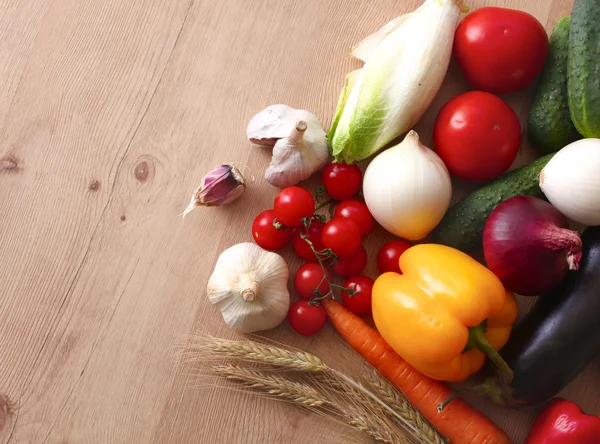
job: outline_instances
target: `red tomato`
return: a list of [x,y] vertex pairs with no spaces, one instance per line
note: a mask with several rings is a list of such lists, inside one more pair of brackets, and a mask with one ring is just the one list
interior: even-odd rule
[[[301,233],[306,233],[306,229],[303,227],[295,230],[292,240],[292,245],[294,250],[299,257],[307,261],[317,261],[315,254],[306,240],[301,238]],[[313,219],[306,235],[307,239],[311,241],[316,251],[322,251],[325,247],[322,242],[321,237],[321,233],[324,225],[319,221]]]
[[288,227],[302,227],[302,218],[312,216],[314,212],[315,203],[312,195],[305,189],[298,187],[289,187],[282,190],[275,198],[274,207],[275,214],[277,221]]
[[351,295],[346,292],[342,292],[342,296],[344,303],[349,310],[357,314],[364,314],[371,311],[372,290],[374,282],[371,278],[364,276],[355,276],[345,282],[344,287],[351,290],[358,292],[357,294]]
[[357,200],[345,200],[338,205],[333,216],[337,218],[340,217],[348,219],[356,223],[360,230],[362,236],[366,236],[373,228],[374,224],[374,220],[365,203]]
[[337,262],[331,267],[335,273],[342,277],[347,278],[360,274],[364,269],[367,263],[367,253],[364,247],[361,244],[351,255],[344,257],[339,257]]
[[340,163],[332,163],[326,166],[322,174],[322,180],[327,192],[333,199],[340,200],[348,199],[352,197],[359,191],[362,181],[362,173],[356,164],[351,165]]
[[493,179],[507,170],[515,159],[521,144],[521,127],[515,112],[500,98],[490,93],[479,91],[471,91],[455,97],[443,106],[438,115],[434,128],[434,137],[435,149],[453,175],[462,179],[472,181],[483,181]]
[[325,276],[322,267],[316,262],[309,262],[300,267],[297,271],[294,278],[294,287],[300,298],[307,300],[312,299],[315,295],[314,293],[317,288],[322,295],[329,293],[330,289],[329,282],[323,277]]
[[292,329],[302,336],[310,336],[316,334],[322,330],[325,325],[327,316],[324,308],[319,305],[311,305],[307,300],[300,300],[291,305],[288,314],[288,321]]
[[380,273],[390,272],[401,273],[399,265],[399,258],[407,249],[411,247],[411,244],[403,240],[396,240],[384,244],[379,251],[378,256],[378,266]]
[[259,246],[267,250],[276,250],[285,246],[291,238],[293,233],[292,230],[277,230],[273,225],[275,214],[274,210],[266,210],[259,214],[255,219],[252,225],[252,234],[255,241]]
[[360,230],[356,224],[350,220],[342,218],[334,218],[325,224],[321,236],[322,241],[325,247],[330,249],[339,257],[349,256],[356,251],[360,244],[361,238]]
[[516,10],[494,7],[485,7],[476,10],[465,18],[457,28],[453,51],[458,64],[469,83],[475,88],[498,94],[503,94],[521,90],[533,82],[541,71],[548,53],[548,37],[542,24],[530,14]]

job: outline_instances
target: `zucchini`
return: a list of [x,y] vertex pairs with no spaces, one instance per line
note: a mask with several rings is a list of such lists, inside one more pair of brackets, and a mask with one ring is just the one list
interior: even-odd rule
[[568,53],[568,90],[570,114],[573,122],[578,131],[586,138],[595,138],[600,137],[600,0],[576,0],[573,8]]
[[467,253],[479,252],[482,247],[482,237],[485,223],[490,213],[495,209],[498,204],[507,199],[519,195],[530,195],[539,197],[543,196],[539,184],[539,173],[555,153],[540,158],[529,164],[504,174],[495,181],[475,191],[450,208],[440,223],[431,234],[433,242],[453,247]]
[[569,105],[567,79],[568,53],[568,43],[571,17],[567,16],[562,18],[555,26],[549,44],[549,54],[541,74],[528,119],[528,134],[530,142],[541,154],[547,154],[556,151],[581,137],[571,120]]

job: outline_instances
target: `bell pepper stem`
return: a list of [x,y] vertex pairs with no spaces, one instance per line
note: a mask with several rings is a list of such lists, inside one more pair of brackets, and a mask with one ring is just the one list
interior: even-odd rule
[[504,390],[502,385],[499,385],[494,379],[488,379],[480,384],[455,391],[437,406],[437,411],[442,412],[445,407],[453,401],[468,393],[474,393],[487,396],[495,403],[498,405],[511,405],[511,396]]
[[485,354],[497,370],[498,370],[501,381],[509,385],[515,375],[508,365],[496,350],[494,349],[485,335],[485,331],[482,325],[469,328],[469,339],[467,344],[467,348],[473,348],[478,350]]

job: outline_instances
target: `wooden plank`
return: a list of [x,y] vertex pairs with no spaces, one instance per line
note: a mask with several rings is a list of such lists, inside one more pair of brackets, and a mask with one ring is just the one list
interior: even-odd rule
[[[347,56],[347,48],[391,19],[418,6],[419,0],[342,1],[204,0],[150,1],[12,1],[0,13],[0,78],[8,87],[0,90],[0,326],[0,388],[17,406],[0,437],[0,442],[196,443],[345,442],[357,435],[290,407],[224,390],[222,386],[176,367],[175,352],[188,334],[198,330],[225,337],[232,336],[205,297],[205,285],[218,254],[228,246],[251,239],[249,228],[256,213],[270,207],[277,191],[261,179],[270,157],[268,150],[250,146],[245,139],[245,126],[252,115],[274,102],[312,110],[328,127],[345,73],[361,65]],[[182,221],[179,216],[202,175],[215,165],[231,161],[257,177],[243,198],[227,208],[199,209]],[[329,327],[316,338],[299,338],[285,324],[265,336],[311,351],[356,375],[365,369],[358,358],[343,346]],[[523,9],[535,15],[550,30],[559,17],[568,13],[573,0],[472,0],[468,6],[495,5]],[[564,393],[592,413],[600,413],[598,363],[594,362]],[[478,399],[477,405],[520,442],[527,433],[533,414],[500,409]],[[428,143],[435,114],[448,98],[468,88],[453,65],[441,93],[416,129]],[[524,123],[532,89],[507,97]],[[366,241],[372,255],[389,236],[380,229]],[[287,249],[284,254],[293,272],[301,263]],[[366,273],[375,276],[375,264],[370,263]],[[532,156],[525,148],[521,163]]]

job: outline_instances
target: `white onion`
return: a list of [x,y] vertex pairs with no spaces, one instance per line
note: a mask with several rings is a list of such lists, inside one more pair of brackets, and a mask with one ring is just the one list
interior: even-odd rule
[[365,201],[371,213],[380,225],[393,234],[408,240],[418,240],[427,236],[442,219],[450,204],[452,193],[450,176],[444,163],[435,153],[420,142],[418,134],[414,131],[410,131],[401,143],[383,152],[374,158],[365,172],[363,186]]
[[600,139],[589,138],[574,142],[561,149],[548,163],[540,173],[540,187],[552,205],[556,207],[563,215],[576,222],[590,226],[600,225]]

